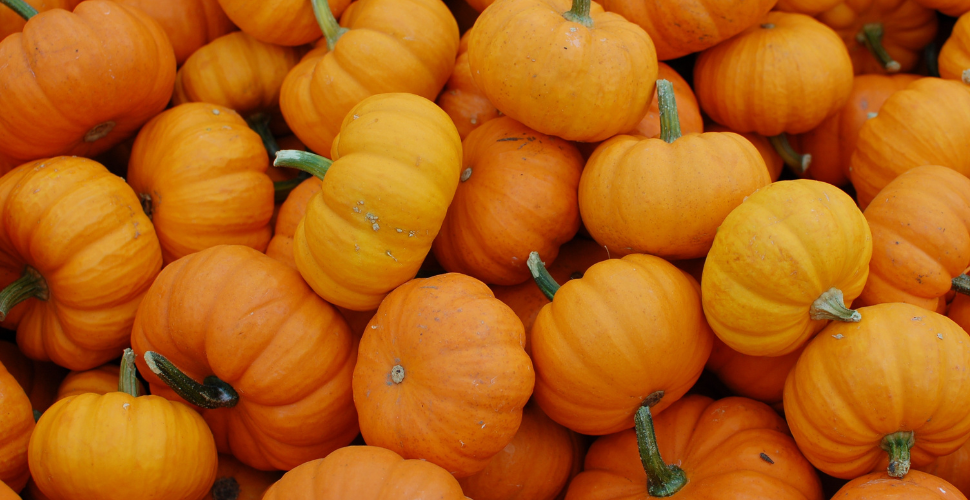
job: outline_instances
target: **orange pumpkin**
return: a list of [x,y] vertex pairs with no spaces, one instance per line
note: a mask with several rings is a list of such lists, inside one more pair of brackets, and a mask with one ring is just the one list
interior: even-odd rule
[[[682,134],[705,132],[699,105],[692,89],[683,77],[667,64],[660,62],[658,66],[658,79],[668,80],[672,83],[677,105],[677,114]],[[646,114],[635,128],[626,133],[630,135],[640,135],[650,138],[659,138],[661,133],[660,105],[658,93],[656,89]]]
[[310,200],[322,189],[322,181],[316,177],[309,177],[292,190],[283,203],[277,215],[274,233],[266,249],[266,255],[286,264],[293,269],[297,269],[293,249],[294,236],[298,226],[306,214],[306,210]]
[[719,339],[715,338],[711,355],[707,362],[705,369],[713,373],[735,394],[762,402],[780,410],[783,397],[783,391],[787,376],[796,363],[803,349],[798,349],[786,355],[774,357],[751,356],[740,353],[730,348]]
[[867,121],[860,130],[855,151],[852,156],[849,177],[856,190],[859,206],[865,209],[878,192],[904,171],[923,165],[941,165],[951,168],[964,175],[970,174],[970,122],[964,118],[970,115],[970,93],[962,83],[934,78],[923,78],[894,93],[885,101],[877,116]]
[[575,141],[596,142],[633,129],[644,117],[654,90],[657,73],[656,51],[650,37],[639,27],[616,14],[603,11],[599,4],[586,0],[568,0],[499,0],[479,16],[469,40],[468,56],[473,79],[479,88],[502,113],[539,132]]
[[946,481],[935,476],[917,471],[912,471],[904,478],[900,479],[891,477],[883,472],[870,474],[859,477],[847,483],[833,496],[833,500],[863,500],[878,499],[923,500],[966,500],[965,496],[956,488]]
[[753,144],[761,155],[767,167],[772,182],[778,180],[785,165],[785,163],[768,138],[752,132],[738,132],[722,125],[716,123],[705,127],[705,131],[710,132],[730,132],[735,133],[743,137]]
[[946,316],[948,317],[959,325],[966,331],[970,331],[970,296],[962,294],[956,294],[949,306]]
[[0,483],[0,500],[19,500],[22,498],[1,480]]
[[533,249],[550,262],[554,261],[562,244],[572,239],[580,225],[577,193],[584,162],[581,155],[574,145],[564,140],[537,132],[508,117],[502,117],[490,121],[471,132],[462,144],[463,156],[462,172],[456,193],[432,247],[436,258],[445,270],[466,274],[494,285],[515,285],[529,280],[531,275],[525,263]]
[[[949,483],[966,496],[970,491],[970,476],[966,473],[970,465],[970,440],[954,452],[945,456],[940,457],[930,465],[919,467],[919,471],[931,474]],[[914,474],[914,470],[906,477],[912,479],[911,475]]]
[[171,95],[175,74],[175,61],[172,47],[161,27],[141,10],[101,0],[89,0],[80,3],[73,13],[59,9],[44,11],[28,20],[23,32],[9,36],[0,43],[0,107],[0,153],[24,161],[59,155],[95,156],[125,139],[165,107]]
[[970,0],[915,0],[919,3],[928,8],[938,10],[947,15],[953,17],[961,16],[970,11]]
[[[106,364],[94,369],[77,372],[70,372],[61,383],[57,390],[56,402],[69,397],[88,393],[92,393],[101,395],[117,391],[119,380],[119,366],[112,364]],[[135,380],[139,393],[144,393],[144,388],[140,381]]]
[[321,37],[320,26],[315,22],[314,15],[317,10],[327,10],[334,16],[340,16],[352,1],[350,0],[288,0],[269,2],[258,0],[217,0],[230,19],[245,32],[261,41],[277,45],[290,46],[304,45]]
[[[784,409],[795,440],[808,459],[825,474],[848,479],[882,469],[894,477],[904,477],[912,466],[926,466],[938,457],[955,452],[970,436],[970,383],[963,374],[970,366],[970,347],[966,332],[946,317],[910,304],[886,303],[859,309],[862,319],[859,323],[832,323],[807,346],[787,379],[784,392]],[[918,377],[906,376],[918,372]]]
[[193,53],[205,45],[235,29],[235,27],[223,11],[217,0],[113,0],[117,3],[141,9],[158,22],[166,34],[173,47],[177,65],[181,66]]
[[265,491],[282,477],[282,473],[277,471],[258,471],[240,462],[231,455],[219,454],[218,459],[218,467],[215,481],[209,493],[201,500],[261,500]]
[[829,10],[844,2],[846,0],[779,0],[773,9],[780,11],[798,13],[814,16],[821,13]]
[[[0,40],[2,40],[11,34],[21,32],[26,22],[26,20],[13,9],[4,7],[0,9]],[[55,9],[73,10],[80,0],[23,0],[35,10],[40,11]]]
[[24,391],[2,363],[0,363],[0,482],[5,483],[17,492],[23,489],[30,476],[28,465],[28,442],[35,426],[34,417],[29,399]]
[[260,138],[235,111],[221,106],[204,103],[187,103],[163,112],[149,122],[139,133],[133,148],[128,170],[128,182],[139,196],[145,212],[152,220],[158,233],[166,265],[183,256],[220,244],[241,244],[263,251],[271,238],[269,222],[273,212],[273,183],[265,174],[268,164],[267,153]]
[[[970,15],[962,15],[956,23],[950,36],[940,49],[938,61],[940,76],[946,79],[959,80],[966,84],[970,85]],[[970,11],[970,2],[967,1],[968,11]]]
[[350,383],[356,356],[356,342],[339,313],[313,293],[294,270],[245,246],[221,245],[193,254],[168,265],[156,280],[139,309],[132,333],[132,346],[140,355],[139,366],[153,393],[177,401],[187,401],[202,408],[202,414],[214,434],[220,453],[231,453],[245,464],[261,470],[289,469],[351,443],[358,431]]
[[502,115],[476,85],[472,76],[467,53],[467,42],[471,29],[461,37],[458,54],[453,71],[444,88],[436,102],[452,118],[463,141],[470,132],[487,121]]
[[68,370],[53,363],[30,360],[19,349],[15,344],[7,342],[0,342],[0,360],[14,377],[27,394],[35,411],[41,413],[47,409],[54,402],[58,390],[58,386],[68,373]]
[[54,362],[70,369],[83,370],[95,367],[113,358],[128,343],[136,308],[162,266],[161,251],[152,223],[139,209],[139,199],[128,185],[96,162],[78,157],[60,157],[24,164],[0,179],[0,288],[0,318],[4,318],[3,327],[17,330],[18,346],[29,358]]

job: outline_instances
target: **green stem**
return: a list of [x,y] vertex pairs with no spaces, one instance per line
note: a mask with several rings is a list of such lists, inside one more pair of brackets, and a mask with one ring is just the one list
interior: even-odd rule
[[936,42],[934,41],[927,45],[924,49],[924,57],[927,68],[928,76],[939,78],[940,76],[938,65],[939,50]]
[[889,453],[889,463],[887,471],[890,476],[896,478],[902,478],[910,471],[910,450],[915,442],[913,431],[900,431],[884,437],[880,444],[881,448]]
[[660,138],[668,143],[672,143],[682,136],[677,107],[675,93],[671,82],[665,79],[661,79],[656,82],[658,94],[658,101],[660,116]]
[[958,293],[966,295],[970,295],[970,276],[965,274],[961,274],[951,280],[951,289]]
[[589,28],[593,28],[593,21],[590,15],[591,0],[573,0],[571,9],[563,14],[563,17],[569,21],[577,23]]
[[118,392],[126,393],[134,397],[140,397],[138,385],[137,375],[135,363],[135,354],[131,348],[126,348],[123,353],[120,369],[118,387]]
[[22,276],[0,291],[0,321],[4,321],[10,310],[18,304],[30,298],[36,298],[45,301],[49,299],[49,291],[47,283],[37,270],[29,266],[25,266]]
[[652,497],[667,497],[675,494],[688,482],[685,472],[676,465],[668,465],[663,461],[658,446],[650,408],[651,404],[655,404],[660,398],[648,397],[644,405],[640,407],[634,417],[638,446],[641,462],[648,479],[647,488],[648,494]]
[[335,45],[340,37],[350,29],[341,27],[331,11],[327,0],[312,0],[311,4],[316,18],[326,39],[328,50],[333,51]]
[[560,286],[550,274],[541,260],[538,253],[534,251],[530,253],[527,261],[527,265],[536,283],[544,295],[552,302],[555,294],[558,290]]
[[863,26],[861,31],[856,36],[857,41],[865,46],[888,73],[895,73],[899,72],[901,68],[900,64],[891,57],[885,49],[882,43],[884,31],[882,23],[868,23]]
[[280,149],[269,127],[270,117],[264,113],[256,113],[246,119],[248,126],[259,135],[270,159],[274,159]]
[[823,293],[813,303],[810,308],[810,317],[814,320],[836,320],[846,322],[857,322],[861,321],[861,315],[858,311],[847,308],[844,304],[844,296],[842,291],[834,287]]
[[37,10],[22,0],[0,0],[0,4],[5,5],[26,20],[30,20],[34,16],[38,14]]
[[787,134],[783,133],[776,136],[768,137],[768,140],[781,157],[786,165],[793,169],[797,174],[804,174],[811,162],[812,158],[810,154],[800,154],[795,151],[789,142]]
[[274,203],[280,203],[284,202],[292,190],[294,189],[305,180],[311,176],[307,173],[301,171],[297,177],[286,180],[274,182]]
[[33,415],[35,423],[38,422],[42,415],[42,412],[38,410],[34,409],[33,411]]
[[146,363],[151,371],[180,396],[190,403],[206,409],[229,408],[235,407],[239,400],[238,394],[231,386],[214,375],[205,378],[202,385],[189,377],[163,356],[153,351],[148,351],[143,355]]
[[277,154],[273,166],[294,168],[306,172],[323,180],[333,161],[326,158],[309,152],[296,150],[280,150]]

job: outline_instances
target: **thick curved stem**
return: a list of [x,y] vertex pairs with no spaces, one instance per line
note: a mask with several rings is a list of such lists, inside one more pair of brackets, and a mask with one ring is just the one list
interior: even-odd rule
[[306,172],[323,180],[333,161],[326,158],[309,152],[296,150],[280,150],[277,154],[273,166],[294,168]]
[[593,28],[593,21],[590,15],[591,0],[573,0],[571,9],[563,14],[563,17],[569,21],[577,23],[589,28]]
[[822,293],[813,303],[810,308],[810,317],[814,320],[834,320],[846,322],[857,322],[861,321],[861,315],[858,311],[847,308],[844,303],[844,296],[842,291],[834,287]]
[[202,385],[189,377],[163,356],[153,351],[147,351],[144,355],[145,361],[151,371],[180,396],[190,403],[203,408],[209,409],[234,407],[239,402],[239,397],[236,391],[227,383],[213,375],[205,378]]
[[970,295],[970,276],[965,274],[961,274],[951,280],[951,289],[958,293],[966,295]]
[[648,494],[652,497],[666,497],[676,494],[688,481],[685,473],[679,466],[666,464],[662,459],[657,442],[649,402],[655,404],[660,398],[647,397],[644,405],[640,407],[634,417],[638,447],[642,465],[646,473],[648,481]]
[[350,29],[341,27],[332,12],[329,6],[328,0],[311,0],[311,4],[316,18],[326,39],[328,50],[333,51],[335,45],[340,37]]
[[275,138],[269,128],[270,117],[264,113],[256,113],[245,119],[249,127],[259,135],[270,159],[275,159],[277,154],[280,149]]
[[118,386],[118,392],[126,393],[134,397],[140,397],[135,361],[135,354],[131,348],[125,348],[121,362]]
[[10,310],[18,304],[30,298],[37,298],[45,301],[49,299],[49,290],[46,282],[39,272],[29,266],[25,266],[24,272],[20,278],[11,283],[0,292],[0,321],[4,321]]
[[550,274],[541,260],[538,253],[534,251],[530,253],[527,261],[527,265],[536,283],[545,296],[552,301],[560,286]]
[[882,43],[884,31],[882,23],[868,23],[863,26],[861,31],[856,36],[857,41],[865,46],[888,73],[895,73],[899,72],[901,68],[900,64],[891,57],[885,49]]
[[915,442],[914,433],[911,431],[900,431],[884,437],[880,444],[881,448],[889,453],[889,463],[887,471],[891,477],[900,478],[904,477],[910,470],[910,450]]
[[660,116],[660,138],[668,143],[672,143],[682,136],[675,95],[672,83],[664,79],[659,79],[656,83],[658,94],[658,101]]
[[810,154],[800,154],[796,152],[789,142],[787,134],[783,133],[776,136],[768,137],[769,142],[787,165],[800,175],[805,173],[810,165],[812,158]]
[[6,6],[12,10],[17,14],[26,20],[30,20],[34,16],[38,14],[37,10],[22,0],[0,0],[0,3]]

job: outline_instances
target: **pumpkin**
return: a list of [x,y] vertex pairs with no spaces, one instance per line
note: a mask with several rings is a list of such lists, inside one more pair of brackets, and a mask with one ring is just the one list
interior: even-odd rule
[[31,360],[22,354],[15,344],[7,342],[0,342],[0,360],[14,377],[27,394],[35,411],[42,413],[55,401],[58,386],[67,374],[68,370],[52,363]]
[[970,11],[970,0],[915,0],[919,3],[928,8],[938,10],[947,15],[953,17],[961,16]]
[[138,195],[145,212],[152,220],[158,233],[166,265],[183,256],[220,244],[241,244],[263,251],[271,238],[269,222],[273,212],[273,183],[265,174],[268,164],[267,153],[260,138],[235,111],[221,106],[205,103],[187,103],[167,110],[151,120],[139,133],[133,148],[128,170],[128,182]]
[[715,337],[712,351],[705,368],[717,376],[734,394],[760,401],[780,410],[782,401],[785,380],[801,354],[802,348],[785,355],[774,357],[750,356],[735,351]]
[[[321,48],[311,52],[289,73],[283,84],[280,100],[281,110],[291,129],[310,150],[326,156],[331,154],[336,136],[341,130],[345,118],[355,106],[369,96],[385,93],[410,93],[429,99],[436,97],[452,73],[459,41],[459,34],[455,19],[441,0],[359,0],[348,7],[340,26],[325,9],[317,9],[316,13],[324,32],[327,49]],[[261,0],[246,0],[255,3],[265,3]],[[324,5],[325,0],[313,0]]]
[[825,326],[828,320],[859,321],[859,314],[846,307],[861,293],[868,276],[868,265],[872,252],[872,238],[865,218],[848,195],[832,185],[818,181],[801,179],[774,183],[756,192],[730,214],[719,228],[703,269],[702,296],[705,315],[712,329],[723,342],[736,351],[753,356],[781,356],[795,351]]
[[551,419],[577,432],[592,435],[608,434],[633,427],[633,417],[642,401],[654,392],[662,391],[667,395],[655,411],[661,411],[684,395],[699,377],[710,353],[713,337],[702,316],[700,300],[692,277],[657,256],[637,254],[593,264],[580,279],[569,280],[559,288],[545,270],[536,253],[531,255],[529,264],[543,291],[553,301],[541,309],[532,328],[532,356],[536,369],[535,399]]
[[218,467],[215,481],[209,493],[203,500],[261,500],[266,490],[282,477],[282,473],[275,471],[258,471],[241,463],[231,455],[219,454],[218,459]]
[[126,349],[122,361],[117,391],[106,394],[83,394],[58,401],[40,418],[30,440],[28,455],[31,475],[37,487],[51,500],[110,498],[115,495],[146,499],[201,499],[213,484],[217,463],[216,445],[204,420],[188,406],[153,395],[141,396],[137,389],[134,359],[131,349]]
[[844,105],[851,91],[853,74],[851,61],[845,45],[832,29],[806,15],[781,12],[770,12],[753,25],[734,37],[701,53],[694,68],[695,92],[702,108],[714,121],[740,132],[754,132],[766,136],[803,133],[816,127],[828,116]]
[[868,280],[859,300],[860,304],[869,305],[890,302],[906,302],[934,311],[945,307],[945,296],[952,288],[960,289],[956,282],[970,264],[970,179],[946,167],[928,165],[906,171],[887,185],[866,209],[864,214],[872,232],[874,250]]
[[948,317],[959,325],[966,331],[970,328],[970,296],[962,294],[956,294],[946,313],[947,317]]
[[19,500],[22,498],[8,486],[4,482],[0,481],[0,500]]
[[849,177],[856,190],[859,204],[864,210],[878,192],[902,172],[923,165],[941,165],[951,168],[964,175],[970,174],[970,122],[964,119],[970,112],[970,93],[962,83],[934,78],[923,78],[892,94],[881,107],[877,116],[867,121],[860,130],[855,151],[851,157]]
[[352,0],[288,0],[272,2],[257,0],[217,0],[230,19],[245,32],[263,42],[277,45],[292,46],[304,45],[318,39],[321,35],[320,28],[313,18],[318,9],[324,9],[330,12],[332,16],[340,16]]
[[458,54],[453,71],[436,102],[452,118],[463,141],[470,132],[487,121],[501,116],[501,114],[475,84],[468,61],[467,46],[471,29],[461,37]]
[[586,0],[567,0],[499,0],[479,16],[469,40],[468,55],[472,76],[478,87],[501,112],[537,131],[575,141],[596,142],[633,129],[644,118],[654,90],[658,70],[653,42],[643,29],[617,14],[603,11],[599,4]]
[[854,78],[852,91],[848,100],[844,106],[828,117],[817,127],[795,138],[804,153],[811,156],[811,163],[807,171],[796,171],[799,175],[839,186],[848,184],[850,161],[856,145],[860,129],[870,119],[876,115],[885,101],[897,90],[901,90],[920,77],[908,74],[890,75],[859,75]]
[[0,365],[0,482],[5,483],[15,491],[19,491],[24,488],[30,476],[28,465],[28,442],[35,426],[31,403],[25,392],[1,362]]
[[[940,49],[938,61],[940,76],[947,79],[959,80],[966,84],[970,85],[970,15],[962,15],[957,21],[950,36]],[[969,12],[970,10],[970,2],[967,2]]]
[[142,10],[99,0],[80,2],[73,13],[59,9],[42,12],[29,20],[23,32],[8,36],[0,44],[0,107],[4,112],[0,118],[0,154],[24,161],[60,155],[94,156],[109,149],[131,135],[149,119],[164,109],[171,95],[175,76],[175,61],[172,47],[161,27]]
[[[112,364],[106,364],[90,370],[75,372],[71,372],[66,376],[57,389],[56,402],[69,397],[89,393],[103,395],[117,390],[119,381],[119,366]],[[144,388],[140,381],[135,380],[139,393],[144,393]]]
[[475,279],[456,272],[408,281],[387,295],[364,332],[353,377],[354,402],[359,413],[361,434],[368,444],[386,448],[406,458],[420,458],[440,466],[456,477],[466,477],[484,470],[491,459],[511,442],[521,422],[522,410],[532,393],[535,378],[532,363],[524,350],[525,336],[522,324],[508,306],[496,299],[486,285]]
[[358,431],[350,384],[356,356],[356,342],[342,317],[328,304],[315,295],[294,270],[250,248],[236,245],[221,245],[190,255],[167,266],[156,280],[139,309],[132,333],[132,346],[141,356],[138,364],[153,394],[199,406],[221,453],[231,453],[242,462],[259,470],[289,469],[351,443]]
[[306,169],[323,180],[320,194],[312,197],[294,236],[294,257],[301,274],[319,295],[332,304],[358,311],[375,310],[386,294],[415,275],[429,252],[457,188],[461,169],[461,145],[457,131],[446,113],[425,98],[409,94],[379,94],[361,101],[345,118],[332,150],[333,162],[309,153],[282,151],[277,155],[276,165]]
[[574,145],[564,140],[537,132],[508,117],[501,117],[490,121],[472,131],[462,144],[463,162],[459,185],[432,248],[436,259],[445,270],[466,274],[490,284],[514,285],[530,280],[531,274],[525,262],[533,249],[550,262],[555,260],[561,245],[573,238],[580,224],[577,191],[583,169],[584,159]]
[[[297,269],[293,249],[294,235],[298,226],[305,216],[307,207],[311,199],[321,190],[322,184],[321,180],[315,176],[304,180],[290,192],[280,208],[276,220],[274,234],[266,249],[266,255],[286,264],[293,269]],[[272,169],[277,171],[282,169]]]
[[226,15],[216,0],[113,0],[120,4],[141,9],[159,23],[172,45],[177,65],[181,67],[191,55],[205,45],[235,29],[233,24]]
[[81,157],[59,157],[25,164],[0,179],[0,319],[4,328],[17,329],[17,343],[24,354],[35,360],[50,361],[73,370],[91,369],[117,357],[119,350],[128,345],[136,308],[162,266],[162,255],[152,222],[139,210],[139,199],[128,185],[96,162]]
[[[965,474],[970,466],[970,440],[956,451],[948,455],[940,457],[934,462],[926,466],[920,467],[919,471],[931,474],[949,483],[965,495],[970,491],[970,475]],[[907,478],[912,479],[916,471],[912,470]]]
[[[2,40],[11,34],[22,31],[26,21],[19,13],[11,8],[0,8],[0,40]],[[67,10],[73,10],[80,0],[23,0],[36,11],[44,11],[57,8]]]
[[821,13],[829,10],[845,2],[845,0],[779,0],[773,9],[780,11],[798,13],[814,16]]
[[512,441],[500,452],[491,459],[485,469],[474,475],[458,480],[465,495],[476,500],[554,500],[564,488],[570,479],[582,469],[583,448],[580,436],[550,420],[534,402],[525,407],[521,424]]
[[393,451],[374,446],[352,446],[339,449],[324,458],[305,463],[289,472],[266,492],[262,500],[339,500],[350,498],[357,500],[383,500],[390,495],[394,498],[431,498],[443,500],[465,500],[457,480],[440,467],[424,460],[404,459]]
[[765,163],[772,182],[778,180],[785,165],[785,163],[768,138],[752,132],[738,132],[719,124],[713,124],[705,127],[705,131],[710,132],[730,132],[738,134],[752,143],[761,155]]
[[904,499],[909,500],[966,500],[965,496],[956,488],[946,481],[935,476],[917,471],[912,471],[904,478],[900,479],[894,478],[883,472],[870,474],[859,477],[845,484],[834,496],[832,500]]
[[[898,478],[906,475],[912,465],[918,467],[927,465],[938,457],[955,452],[970,436],[970,382],[963,374],[970,365],[970,350],[966,332],[946,317],[911,304],[889,303],[860,308],[862,319],[859,323],[832,323],[807,346],[787,379],[784,392],[784,410],[794,438],[809,461],[826,474],[847,479],[881,469]],[[905,376],[919,372],[919,377]]]
[[[692,89],[683,77],[667,64],[660,62],[658,66],[658,79],[668,80],[672,83],[677,105],[677,114],[682,134],[705,132],[699,105]],[[650,138],[659,138],[661,133],[660,105],[658,93],[656,89],[645,116],[635,128],[626,133],[630,135],[640,135]]]
[[579,186],[579,205],[585,227],[597,242],[607,247],[612,254],[647,253],[671,259],[688,259],[702,257],[708,252],[718,227],[727,215],[750,194],[772,182],[763,159],[755,147],[743,137],[730,133],[688,134],[681,137],[672,85],[665,80],[659,80],[661,115],[661,139],[653,139],[621,135],[599,145],[588,161]]
[[654,418],[648,405],[637,410],[636,428],[599,438],[591,447],[586,457],[584,470],[570,484],[566,500],[595,500],[665,497],[675,499],[760,498],[782,500],[822,500],[821,484],[814,470],[801,454],[787,431],[784,420],[765,404],[745,398],[731,397],[715,401],[704,396],[690,395],[675,403]]
[[661,0],[604,0],[603,5],[606,10],[617,13],[642,27],[655,43],[658,59],[663,60],[673,59],[704,50],[732,37],[755,23],[772,8],[776,0],[696,0],[686,4]]

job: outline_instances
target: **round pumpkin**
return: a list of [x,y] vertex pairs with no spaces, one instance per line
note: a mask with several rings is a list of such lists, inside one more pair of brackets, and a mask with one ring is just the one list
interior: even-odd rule
[[589,0],[573,0],[571,10],[569,0],[499,0],[480,15],[470,36],[468,52],[472,76],[479,88],[502,113],[539,132],[575,141],[596,142],[633,129],[644,117],[654,90],[657,73],[656,51],[650,37],[639,27],[616,14],[603,11],[599,5]]
[[[672,83],[677,105],[677,114],[682,134],[705,132],[699,105],[692,89],[683,77],[667,64],[660,62],[658,66],[658,80],[663,79]],[[661,133],[660,105],[658,93],[656,89],[646,114],[635,128],[627,132],[628,135],[639,135],[650,138],[659,138]]]
[[218,455],[218,466],[215,480],[209,493],[202,500],[261,500],[266,490],[282,477],[282,473],[278,471],[262,471],[256,470],[240,462],[231,455],[222,454]]
[[[0,9],[0,41],[14,33],[21,32],[26,22],[26,20],[11,8],[4,7]],[[80,0],[23,0],[34,9],[41,12],[47,10],[56,9],[73,10]]]
[[905,478],[900,479],[891,477],[884,472],[874,473],[859,477],[847,483],[833,496],[833,500],[867,500],[871,499],[904,500],[966,500],[965,496],[956,488],[946,481],[930,474],[912,470]]
[[715,338],[712,351],[705,368],[717,376],[731,392],[737,395],[763,402],[777,409],[781,408],[784,387],[787,376],[796,363],[803,349],[798,349],[785,355],[773,357],[751,356],[740,353],[730,348],[720,338]]
[[469,30],[461,37],[458,54],[453,71],[436,102],[451,118],[455,124],[462,140],[466,138],[470,132],[487,121],[502,115],[476,85],[471,73],[467,52],[468,39],[472,30]]
[[286,264],[293,269],[297,269],[293,249],[294,236],[298,226],[306,214],[307,207],[310,201],[322,189],[322,181],[315,176],[304,180],[290,192],[280,208],[277,215],[274,233],[266,249],[266,255]]
[[243,31],[263,42],[276,45],[295,46],[307,44],[321,37],[321,29],[313,17],[317,9],[330,11],[331,15],[339,17],[352,0],[288,0],[269,2],[258,0],[218,0],[226,15]]
[[[101,395],[117,391],[119,380],[119,366],[112,364],[106,364],[90,370],[75,372],[71,372],[66,376],[57,389],[56,402],[69,397],[89,393]],[[140,381],[135,380],[139,393],[144,393],[144,388]]]
[[117,3],[141,9],[158,22],[166,34],[173,47],[177,65],[181,67],[191,55],[205,45],[235,29],[235,27],[223,11],[217,0],[113,0]]
[[30,358],[54,363],[75,370],[91,369],[117,357],[119,350],[128,345],[136,308],[161,268],[162,255],[152,222],[140,211],[138,198],[125,182],[94,161],[78,157],[59,157],[25,164],[0,179],[0,316],[3,327],[17,330],[17,345]]
[[131,135],[149,119],[164,109],[171,95],[175,74],[175,60],[172,47],[161,26],[141,10],[102,0],[90,0],[79,3],[73,13],[59,9],[44,11],[28,20],[23,32],[8,36],[0,44],[0,107],[4,112],[0,118],[0,153],[24,161],[60,155],[94,156],[109,149]]
[[730,213],[718,230],[703,270],[702,295],[705,315],[713,331],[732,349],[751,356],[781,356],[797,350],[826,325],[827,320],[858,321],[858,314],[846,308],[860,294],[868,276],[868,265],[872,252],[872,237],[865,218],[848,195],[832,185],[818,181],[801,179],[774,183],[756,192]]
[[[970,15],[964,14],[958,19],[950,36],[940,49],[938,62],[940,75],[942,78],[962,81],[964,83],[970,85]],[[970,9],[970,2],[967,2],[969,11]]]
[[761,155],[765,163],[772,182],[778,180],[785,165],[785,163],[768,138],[752,132],[738,132],[722,125],[714,123],[705,127],[705,132],[731,132],[739,135],[751,142]]
[[28,443],[35,427],[34,416],[31,407],[31,402],[24,391],[2,363],[0,363],[0,482],[5,483],[17,492],[23,489],[30,477],[30,472],[28,468]]
[[55,400],[59,384],[69,374],[68,370],[53,363],[31,360],[24,355],[15,344],[8,342],[0,342],[0,360],[25,392],[31,401],[31,405],[34,410],[41,413],[47,409]]
[[19,500],[22,498],[1,480],[0,483],[0,500]]
[[153,394],[199,406],[216,439],[220,452],[231,453],[248,466],[263,470],[289,469],[351,443],[358,431],[350,384],[357,351],[356,342],[339,313],[313,293],[294,270],[245,246],[221,245],[190,255],[167,266],[152,286],[138,312],[132,334],[132,346],[139,355],[139,366]]
[[970,366],[970,345],[966,332],[946,317],[911,304],[887,303],[859,309],[862,319],[859,323],[832,323],[808,345],[787,379],[784,394],[784,410],[793,435],[801,450],[814,465],[827,474],[848,479],[873,471],[886,470],[893,477],[904,477],[912,466],[925,466],[937,458],[955,452],[970,436],[970,381],[962,375]]
[[[935,476],[949,483],[962,493],[964,496],[970,493],[970,475],[967,474],[967,470],[970,469],[970,440],[956,451],[948,455],[940,457],[934,462],[927,466],[919,467],[919,471]],[[912,479],[911,475],[916,472],[912,470],[907,477]]]

